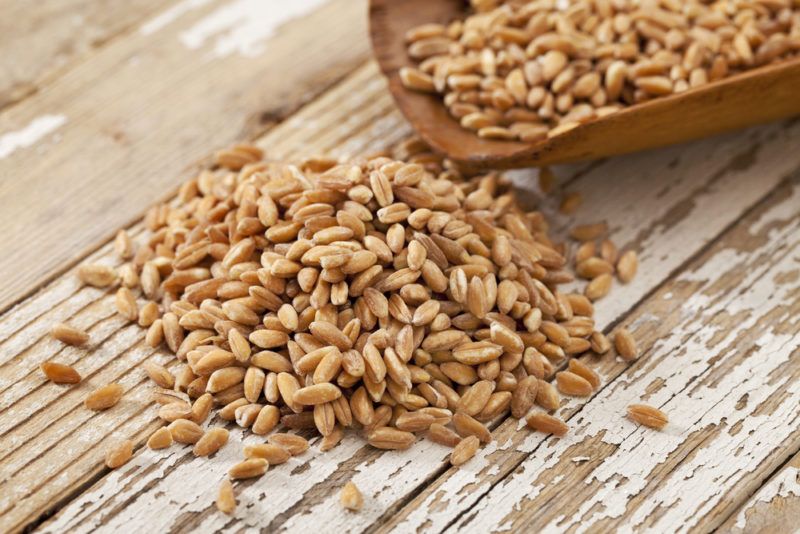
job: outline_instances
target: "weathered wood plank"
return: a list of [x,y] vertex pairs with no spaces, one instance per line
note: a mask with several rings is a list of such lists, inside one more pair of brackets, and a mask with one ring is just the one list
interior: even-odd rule
[[122,3],[110,1],[80,0],[51,1],[37,2],[35,8],[28,0],[3,0],[0,4],[0,79],[0,109],[15,103],[43,88],[50,81],[79,61],[85,59],[94,50],[162,10],[169,9],[177,0],[164,1],[156,0],[135,0]]
[[[148,357],[163,358],[159,354],[142,347],[135,329],[117,332],[124,325],[113,317],[111,299],[99,290],[80,287],[70,271],[49,286],[4,315],[0,321],[0,405],[4,410],[0,422],[0,479],[8,483],[0,488],[0,512],[5,523],[22,525],[81,487],[84,482],[103,473],[100,455],[117,420],[131,418],[125,432],[134,437],[151,428],[155,419],[137,363]],[[378,149],[409,135],[409,129],[394,108],[374,65],[370,64],[354,73],[348,80],[330,91],[264,137],[260,142],[273,157],[288,158],[296,154],[341,153],[342,147],[356,148],[362,146]],[[79,371],[94,385],[120,380],[126,388],[125,402],[114,418],[87,418],[86,414],[73,416],[72,412],[79,411],[80,398],[63,394],[62,388],[46,384],[36,369],[37,364],[51,358],[76,364]],[[91,328],[95,350],[90,354],[55,343],[46,336],[51,325],[64,319]],[[112,261],[107,245],[95,254],[89,261]],[[137,237],[142,230],[136,224],[130,231]],[[47,452],[55,447],[58,453],[54,456]],[[68,449],[57,449],[61,443]]]
[[117,228],[132,223],[146,207],[174,188],[187,174],[187,166],[230,142],[253,137],[281,120],[362,63],[368,55],[364,0],[303,0],[295,2],[272,0],[184,0],[179,6],[104,47],[37,94],[0,115],[0,198],[11,199],[0,211],[0,276],[5,281],[0,288],[0,310],[5,309],[110,237]]
[[[71,270],[49,286],[3,315],[0,321],[0,463],[0,523],[12,531],[23,527],[103,473],[102,459],[103,449],[112,439],[135,438],[149,434],[157,423],[149,397],[150,387],[138,365],[149,357],[164,362],[173,359],[160,351],[154,351],[142,344],[143,333],[134,325],[127,325],[114,316],[113,298],[100,290],[81,286]],[[410,134],[394,108],[371,63],[358,70],[344,83],[336,87],[259,140],[274,158],[290,158],[302,154],[334,153],[342,138],[375,148],[387,146]],[[82,399],[90,388],[118,380],[126,390],[124,401],[108,413],[93,414],[81,409]],[[38,364],[49,359],[75,364],[87,383],[76,389],[67,389],[46,383],[37,368]],[[92,338],[90,351],[64,346],[46,336],[53,323],[66,320],[89,329]],[[109,245],[105,245],[88,260],[114,263]],[[391,115],[391,131],[376,126]],[[130,230],[137,238],[141,233],[141,225],[136,225]],[[334,131],[336,135],[317,135]]]
[[[608,384],[589,402],[571,399],[561,408],[561,416],[569,418],[570,434],[559,440],[517,430],[517,425],[506,422],[495,432],[496,444],[487,448],[469,468],[447,472],[386,525],[386,530],[474,531],[531,528],[547,532],[597,530],[708,531],[719,525],[773,470],[800,447],[800,404],[797,313],[800,306],[798,280],[800,175],[796,175],[673,280],[647,299],[625,322],[639,340],[643,355],[632,367],[605,357],[594,365]],[[628,404],[641,401],[663,408],[672,420],[663,433],[635,426],[623,417]]]
[[[771,184],[757,183],[753,178],[761,175],[758,162],[771,162],[777,154],[761,153],[745,166],[743,154],[749,154],[751,143],[775,138],[774,132],[763,131],[760,136],[722,139],[635,157],[630,161],[614,160],[598,166],[570,184],[568,189],[580,191],[607,219],[614,232],[614,241],[640,250],[640,274],[632,285],[616,287],[611,296],[596,305],[600,327],[612,324],[718,233],[738,219],[738,215],[781,179],[792,166],[777,168]],[[443,463],[447,450],[425,442],[399,460],[366,458],[354,468],[347,467],[339,480],[355,473],[357,482],[376,502],[374,507],[354,518],[341,515],[335,497],[330,495],[337,481],[310,494],[309,502],[295,510],[286,524],[286,530],[308,528],[316,519],[341,528],[359,529],[377,525],[371,523],[391,514],[395,507],[403,503],[406,495],[426,485],[430,478],[446,467]],[[460,480],[445,489],[452,498],[443,508],[465,498],[458,490],[467,484]],[[577,217],[581,222],[592,222],[591,210],[582,210]],[[800,131],[796,130],[785,139],[787,143],[781,151],[787,151]],[[437,494],[438,482],[423,491],[422,495]],[[403,513],[412,513],[419,506],[416,499]],[[392,473],[391,477],[373,477],[375,470],[384,473]],[[516,422],[508,421],[502,426],[516,429]],[[652,177],[658,177],[659,188],[652,187]],[[405,460],[404,469],[391,469]],[[418,517],[426,518],[427,510],[420,510]],[[797,168],[799,161],[790,164]]]
[[[159,528],[182,530],[194,527],[239,529],[248,526],[292,530],[323,523],[333,528],[361,530],[403,504],[407,497],[441,472],[447,451],[423,441],[405,454],[381,454],[368,448],[355,436],[348,437],[339,447],[321,457],[311,451],[291,467],[277,467],[260,480],[237,487],[242,502],[234,523],[216,514],[212,506],[216,485],[192,484],[186,480],[220,480],[229,464],[241,454],[236,435],[219,455],[220,462],[195,462],[182,450],[167,452],[169,468],[149,467],[150,455],[110,475],[70,505],[45,529],[53,530],[128,526],[161,495],[170,495],[169,503],[160,504]],[[619,298],[627,301],[601,312],[607,324],[625,312],[706,243],[736,220],[741,213],[776,185],[784,175],[800,164],[797,159],[786,159],[799,133],[796,126],[786,123],[681,148],[606,162],[568,185],[583,192],[607,214],[618,241],[639,248],[645,240],[653,249],[642,254],[642,270],[648,272],[630,286],[620,289]],[[354,476],[368,498],[365,508],[358,515],[342,514],[335,496],[344,481]],[[367,124],[382,124],[377,135],[396,131],[402,123],[389,115],[384,119],[369,118]],[[672,168],[661,188],[653,188],[650,179]],[[743,153],[751,155],[751,144],[763,144],[763,152],[755,151],[749,165],[743,165]],[[383,107],[372,102],[380,96],[366,95],[363,106]],[[279,135],[275,143],[262,143],[269,150],[280,150]],[[628,231],[622,225],[635,224],[639,235]],[[641,177],[636,169],[646,169],[650,176]],[[302,123],[306,118],[287,121],[286,125]],[[588,220],[591,216],[584,210],[578,219]],[[622,182],[617,189],[611,177]],[[680,252],[670,254],[678,243]]]
[[800,454],[798,454],[777,472],[720,527],[720,532],[735,533],[773,533],[790,531],[798,528],[797,522],[800,515]]

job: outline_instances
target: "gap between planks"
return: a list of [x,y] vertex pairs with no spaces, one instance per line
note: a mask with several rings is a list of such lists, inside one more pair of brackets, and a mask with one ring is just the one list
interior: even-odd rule
[[[607,207],[617,241],[643,248],[643,267],[651,267],[666,276],[695,251],[700,249],[728,226],[757,199],[776,185],[782,176],[797,166],[798,160],[775,157],[787,153],[797,134],[796,126],[784,123],[697,144],[606,162],[572,185],[586,194],[596,192],[601,204]],[[275,468],[261,481],[242,485],[248,515],[267,521],[281,516],[291,509],[296,513],[288,519],[288,526],[296,526],[312,517],[330,524],[356,528],[367,527],[411,491],[416,491],[430,474],[441,468],[445,452],[422,443],[407,454],[381,455],[370,451],[352,436],[336,449],[321,457],[313,456],[297,460],[298,475],[287,474],[289,468]],[[169,451],[166,462],[175,470],[160,470],[153,476],[135,476],[154,460],[145,452],[128,468],[113,473],[66,508],[48,529],[122,525],[133,519],[137,513],[158,502],[165,507],[162,527],[192,526],[221,527],[223,519],[210,512],[209,492],[185,483],[201,464],[190,462],[182,451]],[[376,490],[364,511],[357,515],[343,515],[327,496],[335,491],[334,483],[356,472],[360,486]],[[621,288],[617,318],[629,307],[664,279],[642,276],[635,284]],[[675,158],[683,158],[670,172],[671,187],[665,193],[642,187],[639,168],[654,176],[667,171]],[[237,454],[230,445],[216,462],[202,464],[203,476],[219,475]],[[750,144],[762,143],[750,166],[732,165],[721,154],[750,152]],[[691,247],[681,253],[686,255],[661,261],[660,255],[668,252],[691,227]],[[595,181],[602,181],[602,176],[614,176],[624,188],[639,183],[627,197],[624,190],[596,191]],[[268,505],[258,500],[262,488],[285,487],[289,484],[299,493],[284,498],[270,493]],[[384,480],[375,480],[367,470],[376,467],[387,469],[391,476]],[[155,500],[155,495],[166,490],[178,502],[165,504]],[[636,234],[629,225],[649,221],[648,232]],[[616,307],[600,303],[612,313],[598,311],[601,317],[612,317]],[[708,181],[695,188],[690,184],[700,177]],[[115,503],[127,502],[127,508],[115,510]],[[186,512],[202,512],[194,521]],[[759,182],[750,178],[757,173],[765,177]],[[230,528],[246,526],[245,522],[229,524]],[[403,468],[412,463],[421,472]],[[358,452],[358,463],[353,468],[353,454]],[[605,182],[604,190],[615,184]],[[644,205],[628,205],[637,200]],[[632,214],[624,208],[635,207]],[[432,457],[430,462],[419,460]]]
[[800,514],[800,452],[792,458],[778,470],[774,474],[751,498],[731,514],[725,522],[720,526],[719,531],[734,534],[743,534],[749,532],[761,532],[768,533],[785,531],[790,525],[796,525],[797,519]]

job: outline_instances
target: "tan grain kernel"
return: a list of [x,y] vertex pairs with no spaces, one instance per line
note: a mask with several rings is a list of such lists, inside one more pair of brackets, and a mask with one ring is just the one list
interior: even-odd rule
[[81,375],[71,366],[54,362],[45,362],[39,365],[46,378],[54,383],[61,384],[78,384],[81,380]]
[[585,295],[592,301],[598,300],[606,296],[610,291],[612,283],[612,276],[608,273],[604,273],[591,280],[587,285],[585,289]]
[[133,442],[130,440],[124,440],[110,446],[107,450],[105,456],[105,464],[108,468],[113,469],[120,467],[129,461],[133,454]]
[[235,511],[236,505],[236,500],[232,484],[229,479],[224,479],[220,485],[217,498],[215,503],[218,510],[230,516]]
[[113,267],[100,264],[83,264],[78,269],[78,277],[83,283],[97,287],[107,287],[115,283],[117,279],[117,272]]
[[198,457],[203,456],[208,456],[216,452],[227,443],[229,435],[228,430],[218,427],[212,427],[206,431],[203,435],[195,444],[193,448],[193,454]]
[[568,430],[567,426],[563,421],[558,418],[542,412],[534,412],[529,415],[526,420],[528,427],[532,429],[540,432],[552,434],[560,437],[566,434]]
[[357,511],[361,509],[363,505],[363,496],[357,486],[352,481],[348,481],[340,492],[340,504],[346,509],[352,511]]
[[153,450],[157,450],[166,448],[172,445],[173,441],[172,435],[170,431],[167,427],[161,427],[150,436],[147,442],[148,447]]
[[115,298],[115,302],[118,313],[123,317],[130,321],[137,321],[139,314],[138,306],[132,292],[127,287],[122,287],[118,289]]
[[279,445],[267,443],[260,444],[249,444],[244,446],[244,455],[246,459],[259,458],[266,459],[270,465],[278,465],[287,462],[292,456],[289,451]]
[[629,283],[635,277],[638,267],[638,258],[635,251],[629,250],[622,254],[617,263],[617,275],[620,281],[624,283]]
[[596,390],[600,387],[601,383],[600,376],[592,369],[582,361],[574,358],[569,360],[568,367],[569,371],[579,376],[588,382],[589,382],[593,389]]
[[480,446],[480,440],[475,436],[469,436],[462,439],[454,448],[450,456],[450,463],[454,466],[461,466],[473,457],[477,452]]
[[382,426],[371,431],[368,436],[368,443],[374,447],[381,449],[394,450],[403,450],[407,449],[414,443],[415,439],[414,434],[386,426]]
[[594,391],[591,383],[581,376],[570,371],[564,371],[556,373],[557,384],[558,390],[565,395],[578,396],[589,396]]
[[143,368],[154,383],[160,387],[170,389],[175,385],[175,377],[164,367],[151,361],[148,361],[143,364]]
[[200,440],[204,433],[203,429],[198,424],[186,419],[177,419],[168,426],[174,441],[183,444],[195,444]]
[[56,339],[62,342],[70,345],[79,346],[85,344],[89,339],[89,334],[83,330],[63,323],[58,323],[51,330],[51,335]]
[[627,416],[634,421],[642,425],[659,430],[668,424],[668,418],[666,414],[657,408],[643,404],[633,404],[628,406],[627,412]]
[[638,356],[638,349],[635,340],[630,332],[625,328],[619,328],[615,334],[614,339],[614,345],[617,352],[623,359],[630,361],[635,360]]
[[492,441],[491,433],[487,427],[482,423],[467,414],[463,412],[458,412],[453,415],[452,422],[454,428],[461,437],[475,436],[483,443],[488,443]]
[[427,438],[439,444],[450,447],[455,447],[460,442],[461,437],[452,430],[443,425],[434,422],[429,428],[427,434]]
[[86,408],[97,411],[104,410],[114,406],[121,399],[123,392],[122,386],[116,383],[112,383],[95,390],[85,398],[84,403]]
[[281,433],[276,433],[271,435],[267,438],[269,443],[282,447],[288,451],[293,456],[300,455],[308,449],[309,445],[308,441],[301,436],[295,434]]
[[228,472],[230,478],[235,480],[240,479],[255,478],[263,475],[269,469],[269,462],[262,458],[254,458],[252,459],[248,459],[238,463],[231,467]]

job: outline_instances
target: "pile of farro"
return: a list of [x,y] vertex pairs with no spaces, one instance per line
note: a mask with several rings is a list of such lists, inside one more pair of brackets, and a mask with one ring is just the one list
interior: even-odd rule
[[[213,454],[228,442],[227,420],[267,438],[264,443],[244,447],[244,461],[230,467],[230,479],[254,477],[308,449],[307,439],[285,430],[315,429],[321,435],[320,450],[335,448],[347,428],[362,434],[372,447],[405,450],[424,432],[429,440],[452,447],[451,464],[463,465],[492,437],[487,424],[508,412],[527,421],[529,428],[561,436],[568,430],[566,424],[549,413],[560,406],[560,394],[589,396],[601,385],[598,374],[574,356],[591,351],[602,355],[612,344],[595,326],[592,301],[607,295],[615,274],[623,283],[632,280],[638,263],[634,251],[619,254],[602,223],[574,227],[570,236],[582,244],[572,253],[548,237],[548,223],[540,212],[522,210],[508,181],[496,172],[468,179],[413,139],[390,154],[343,162],[316,158],[295,165],[262,160],[261,150],[241,144],[217,154],[214,167],[184,184],[175,200],[152,208],[145,218],[148,233],[138,247],[124,230],[117,235],[115,251],[124,262],[119,268],[98,264],[82,265],[77,274],[86,285],[117,288],[115,297],[118,314],[147,328],[146,342],[155,348],[163,343],[176,358],[165,367],[150,361],[142,367],[154,382],[158,416],[167,423],[147,440],[152,450],[189,443],[198,457]],[[85,407],[99,411],[114,406],[124,393],[119,384],[109,384],[87,395]],[[82,379],[73,368],[50,361],[41,370],[54,382],[75,384]],[[133,444],[127,440],[107,451],[106,464],[112,468],[123,465],[133,454]],[[76,346],[88,342],[88,334],[64,324],[55,326],[52,336]],[[615,338],[616,351],[627,360],[639,354],[632,336],[623,329]],[[631,408],[630,417],[643,424],[662,426],[667,418],[640,406]],[[348,484],[340,495],[344,507],[356,511],[364,500],[357,487]],[[218,507],[229,514],[235,507],[233,488],[226,479],[220,489]],[[583,293],[558,290],[574,279],[573,272],[589,281]]]
[[800,51],[800,2],[796,0],[471,0],[472,12],[465,20],[457,20],[447,25],[430,23],[407,32],[408,54],[417,64],[417,68],[402,68],[399,75],[406,88],[441,94],[450,113],[466,128],[485,138],[514,139],[533,142],[562,133],[580,124],[615,112],[623,107],[697,87],[743,71],[793,57]]

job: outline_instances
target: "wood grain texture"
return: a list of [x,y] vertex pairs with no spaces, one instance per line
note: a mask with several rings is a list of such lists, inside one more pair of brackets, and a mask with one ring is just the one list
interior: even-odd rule
[[25,144],[0,158],[0,198],[5,199],[0,215],[0,279],[0,311],[24,296],[109,238],[120,227],[133,223],[147,205],[166,195],[187,175],[188,166],[234,140],[250,138],[277,123],[364,61],[368,52],[364,2],[347,0],[303,0],[292,2],[240,0],[182,1],[194,7],[148,22],[122,39],[114,40],[34,96],[0,114],[0,139],[12,145],[15,131],[40,135],[42,130],[26,131],[42,117],[58,120],[35,144]]
[[[611,359],[584,358],[602,375],[605,386],[589,402],[570,398],[559,411],[571,428],[563,440],[517,430],[517,425],[506,421],[495,433],[496,445],[487,447],[469,469],[448,471],[388,523],[385,529],[445,531],[528,528],[544,531],[609,531],[706,532],[715,528],[788,457],[800,449],[800,389],[796,386],[800,368],[797,349],[798,272],[800,177],[796,172],[791,180],[776,191],[695,260],[633,311],[623,324],[634,332],[643,354],[633,366]],[[626,406],[637,401],[657,406],[669,414],[670,423],[662,433],[636,426],[624,417]]]
[[[153,506],[160,509],[157,519],[148,516],[148,524],[159,529],[189,530],[193,528],[237,530],[256,526],[273,530],[294,530],[320,524],[356,531],[379,525],[421,490],[428,496],[426,486],[445,470],[447,450],[424,441],[408,452],[383,454],[365,446],[358,436],[350,436],[333,451],[320,455],[312,445],[312,451],[268,472],[261,480],[236,485],[241,505],[234,521],[216,514],[212,504],[217,485],[205,482],[219,479],[234,460],[241,456],[241,434],[235,429],[230,444],[210,461],[194,461],[186,449],[176,447],[162,454],[138,453],[131,465],[110,474],[82,494],[43,527],[46,531],[110,529],[133,525]],[[617,243],[642,250],[642,275],[597,306],[604,326],[618,319],[697,252],[800,165],[792,150],[800,131],[796,124],[782,124],[692,145],[600,163],[590,167],[562,169],[568,189],[580,191],[607,216]],[[286,157],[292,147],[311,153],[330,151],[341,154],[379,148],[406,135],[410,131],[394,109],[371,64],[259,141],[271,156]],[[353,476],[368,499],[360,514],[343,514],[335,498],[339,487]],[[144,405],[138,420],[143,428],[152,421],[155,409]],[[576,219],[561,219],[560,226],[597,217],[589,210],[581,210]],[[500,461],[498,469],[485,472],[487,483],[510,472]],[[516,432],[516,424],[503,423],[497,432]],[[403,509],[399,519],[405,525],[405,514],[416,509],[413,505]],[[448,487],[455,499],[463,499],[458,487]],[[530,188],[530,174],[518,178]],[[262,440],[248,435],[244,443]],[[659,188],[653,188],[653,178],[659,179]],[[472,473],[470,465],[461,473]],[[374,477],[376,470],[386,476]]]
[[[18,530],[73,496],[106,471],[103,465],[103,451],[111,442],[124,436],[140,444],[158,425],[149,392],[151,387],[140,365],[150,357],[165,364],[173,359],[161,350],[153,350],[143,344],[143,331],[135,325],[127,324],[115,315],[113,295],[91,287],[81,287],[72,269],[47,287],[4,314],[0,322],[0,477],[0,523],[9,531]],[[390,145],[409,135],[409,130],[394,109],[374,65],[357,70],[345,83],[328,92],[262,138],[260,142],[272,157],[285,158],[322,153],[362,152],[365,147],[378,148]],[[82,409],[83,398],[90,389],[114,381],[125,388],[124,400],[112,410],[93,414]],[[65,388],[46,383],[38,369],[38,364],[51,359],[74,365],[85,380],[80,388]],[[52,324],[66,320],[91,332],[90,350],[64,346],[47,335]],[[110,247],[106,245],[86,261],[114,262]],[[133,236],[142,237],[141,225],[131,227]],[[166,460],[162,467],[167,470],[173,462]],[[175,457],[186,460],[182,450]],[[320,122],[330,127],[319,129]]]
[[790,531],[797,528],[797,519],[800,515],[800,454],[797,454],[779,470],[720,527],[720,531],[739,534],[744,533],[761,533],[766,534]]
[[405,32],[419,25],[431,22],[447,23],[464,18],[466,4],[457,0],[403,0],[370,0],[370,34],[379,64],[389,79],[389,88],[404,115],[429,144],[465,166],[476,168],[517,168],[607,157],[696,139],[743,127],[800,114],[800,101],[797,97],[797,87],[800,82],[800,58],[759,68],[679,93],[631,106],[609,116],[592,120],[558,136],[534,143],[515,142],[481,139],[473,132],[462,128],[443,105],[441,95],[422,93],[406,89],[400,80],[399,69],[415,65],[406,52]]
[[1,0],[0,5],[0,51],[0,109],[15,103],[34,93],[109,41],[119,36],[160,10],[167,9],[179,0],[135,0],[121,3],[110,0],[65,0],[36,2],[35,6],[28,0]]

